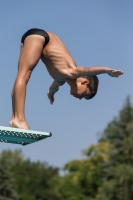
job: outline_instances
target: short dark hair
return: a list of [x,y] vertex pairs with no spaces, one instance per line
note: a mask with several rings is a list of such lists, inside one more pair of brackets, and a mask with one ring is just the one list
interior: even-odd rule
[[89,80],[89,84],[87,85],[89,88],[91,92],[91,95],[90,95],[84,99],[90,100],[88,99],[91,99],[96,95],[98,88],[99,81],[97,76],[95,75],[91,76],[85,76],[83,77]]

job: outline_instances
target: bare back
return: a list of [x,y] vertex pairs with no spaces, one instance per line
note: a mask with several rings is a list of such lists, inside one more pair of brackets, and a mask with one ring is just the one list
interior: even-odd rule
[[49,34],[50,40],[48,44],[47,44],[43,50],[41,58],[43,62],[46,66],[49,73],[55,80],[64,80],[70,76],[70,69],[77,67],[75,62],[71,56],[69,52],[63,43],[55,34],[48,32],[47,33]]

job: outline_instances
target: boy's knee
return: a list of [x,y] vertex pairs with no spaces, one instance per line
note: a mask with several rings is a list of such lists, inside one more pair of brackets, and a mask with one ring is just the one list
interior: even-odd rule
[[21,81],[19,82],[26,82],[26,84],[29,80],[31,76],[32,70],[29,70],[24,72],[18,73],[17,79]]
[[14,88],[11,93],[11,97],[13,97],[14,93]]
[[28,82],[31,76],[32,70],[28,70],[24,75],[23,79],[27,82],[26,83]]

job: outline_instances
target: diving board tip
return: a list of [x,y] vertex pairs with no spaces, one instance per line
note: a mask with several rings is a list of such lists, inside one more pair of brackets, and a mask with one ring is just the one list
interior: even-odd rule
[[11,143],[25,145],[27,145],[38,141],[52,136],[52,133],[50,132],[45,132],[29,130],[22,129],[9,127],[0,126],[0,142]]

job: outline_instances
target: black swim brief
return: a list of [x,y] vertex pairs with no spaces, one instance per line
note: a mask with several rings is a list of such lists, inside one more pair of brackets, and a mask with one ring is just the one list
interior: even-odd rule
[[26,37],[30,35],[39,35],[44,36],[45,40],[45,42],[43,46],[44,47],[48,44],[49,40],[49,36],[47,32],[41,29],[34,28],[29,30],[22,36],[21,41],[22,45],[23,44]]

